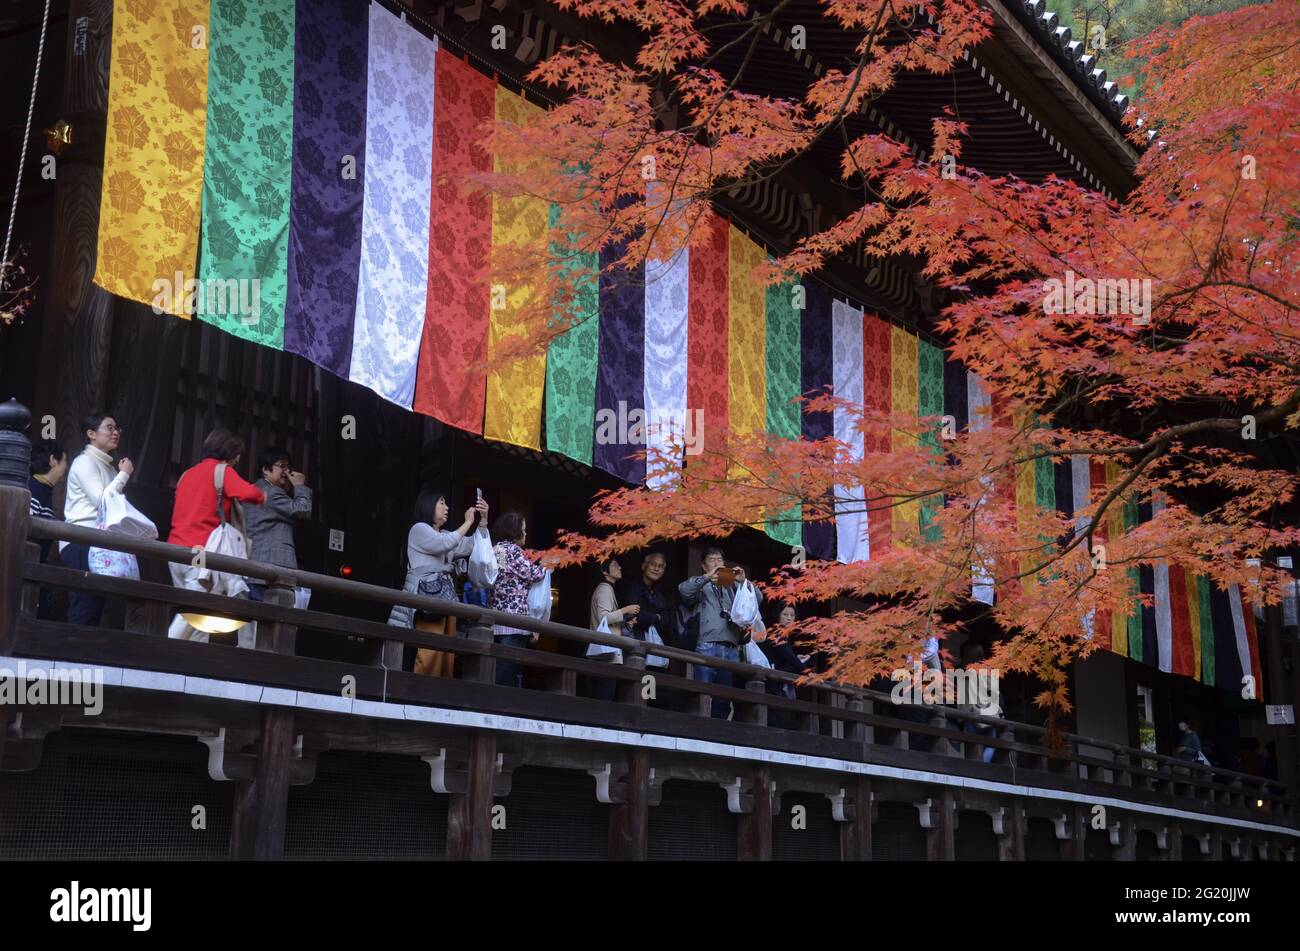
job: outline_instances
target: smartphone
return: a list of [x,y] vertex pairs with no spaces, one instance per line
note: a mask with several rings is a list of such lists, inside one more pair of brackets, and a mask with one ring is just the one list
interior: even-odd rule
[[481,488],[476,488],[476,501],[480,502],[483,500],[483,496]]
[[735,580],[735,572],[733,568],[726,566],[719,568],[715,578],[716,583],[721,587],[728,587],[734,584]]

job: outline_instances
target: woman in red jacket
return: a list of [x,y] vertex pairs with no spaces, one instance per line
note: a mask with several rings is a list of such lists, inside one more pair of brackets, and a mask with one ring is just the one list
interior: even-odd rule
[[[222,489],[224,514],[227,521],[231,518],[234,500],[260,505],[265,502],[264,492],[246,481],[235,471],[244,450],[242,438],[224,429],[215,429],[205,438],[202,449],[204,458],[181,475],[176,489],[169,543],[190,548],[204,548],[212,531],[220,524],[217,508],[217,494],[214,477],[216,467],[223,462],[227,465],[223,478]],[[208,590],[199,580],[200,569],[189,562],[173,563],[168,564],[174,586],[194,590]],[[208,635],[191,627],[178,615],[173,621],[169,630],[169,637],[207,642]]]

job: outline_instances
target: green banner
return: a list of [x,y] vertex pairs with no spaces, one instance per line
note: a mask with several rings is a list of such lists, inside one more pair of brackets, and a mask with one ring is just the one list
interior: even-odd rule
[[[766,288],[766,336],[765,340],[766,386],[766,430],[771,436],[797,441],[801,435],[801,408],[796,399],[801,393],[801,311],[796,305],[796,292],[802,304],[803,290],[794,281],[784,282]],[[765,531],[773,539],[793,547],[802,544],[801,505],[795,504],[767,522]]]
[[[595,396],[599,349],[599,253],[574,252],[572,243],[552,242],[553,255],[564,255],[564,274],[574,275],[575,299],[568,318],[577,321],[548,344],[545,380],[545,443],[548,451],[558,452],[591,467],[593,458]],[[548,227],[554,229],[559,226],[560,214],[559,205],[551,204]]]

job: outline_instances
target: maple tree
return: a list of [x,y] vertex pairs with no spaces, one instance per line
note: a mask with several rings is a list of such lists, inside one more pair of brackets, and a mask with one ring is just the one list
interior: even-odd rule
[[[1143,147],[1134,190],[1118,201],[1056,177],[1039,184],[988,177],[959,164],[968,125],[945,113],[936,116],[928,155],[920,158],[884,134],[850,134],[844,121],[911,69],[945,73],[991,32],[988,14],[973,0],[825,0],[823,15],[862,35],[854,62],[827,70],[792,99],[747,92],[745,69],[720,70],[721,52],[749,50],[785,2],[753,6],[736,0],[556,0],[563,10],[635,27],[644,39],[633,62],[615,62],[588,45],[562,49],[535,67],[530,78],[560,91],[564,101],[527,126],[497,125],[498,146],[529,159],[489,181],[500,193],[542,195],[561,210],[546,277],[520,315],[522,332],[502,345],[494,361],[533,351],[564,330],[574,289],[570,255],[605,248],[610,271],[673,255],[724,190],[777,173],[826,137],[840,143],[842,183],[855,191],[854,209],[755,273],[755,280],[814,274],[838,254],[860,245],[872,256],[909,255],[951,298],[937,326],[953,354],[986,381],[995,396],[985,426],[937,437],[938,419],[892,414],[810,393],[805,412],[850,412],[867,448],[857,460],[840,441],[737,436],[690,459],[666,486],[622,489],[597,496],[589,514],[599,534],[565,533],[550,554],[563,565],[676,539],[715,536],[784,516],[798,502],[804,519],[828,519],[856,504],[836,487],[862,485],[869,520],[924,502],[926,515],[866,561],[788,566],[766,582],[767,596],[789,603],[856,597],[866,606],[797,623],[831,658],[826,677],[857,684],[906,665],[926,637],[952,635],[970,615],[973,577],[993,582],[998,599],[987,609],[1004,633],[986,666],[1034,674],[1047,686],[1036,700],[1053,714],[1070,709],[1064,669],[1097,647],[1091,633],[1100,618],[1136,611],[1142,600],[1129,569],[1161,561],[1242,589],[1248,600],[1276,604],[1288,579],[1271,556],[1300,542],[1300,529],[1275,518],[1293,501],[1297,476],[1270,463],[1263,440],[1300,426],[1300,340],[1295,277],[1300,184],[1292,170],[1300,129],[1300,5],[1260,5],[1160,29],[1125,44],[1145,96],[1126,118],[1132,141]],[[1112,464],[1075,517],[1017,503],[1016,478],[1040,459],[1067,466],[1074,455]],[[1050,281],[1134,281],[1150,290],[1139,315],[1050,306]],[[1169,500],[1151,520],[1124,530],[1111,517],[1126,500],[1155,494]],[[959,160],[955,176],[939,174],[945,155]],[[520,273],[538,268],[521,252],[513,259]]]

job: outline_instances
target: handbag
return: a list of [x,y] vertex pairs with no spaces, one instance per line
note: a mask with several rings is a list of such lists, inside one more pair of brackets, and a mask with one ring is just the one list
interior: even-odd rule
[[[456,601],[454,585],[448,572],[440,571],[425,576],[418,581],[415,592],[422,596],[451,601]],[[419,618],[424,621],[436,621],[446,616],[443,614],[418,608],[416,612]]]
[[[135,580],[140,580],[138,558],[133,554],[112,549],[91,546],[88,550],[88,568],[91,574],[103,576]],[[105,500],[110,496],[121,496],[115,492],[106,492],[101,500],[96,528],[105,531],[107,505]]]
[[[227,464],[219,463],[214,469],[214,486],[216,490],[219,525],[210,534],[204,546],[205,551],[245,559],[249,557],[250,545],[243,531],[242,511],[236,506],[231,507],[233,514],[238,517],[238,525],[226,519],[223,505],[224,497],[223,484]],[[197,579],[209,592],[235,597],[244,597],[249,589],[242,575],[208,569],[205,562],[203,568],[198,572]]]

